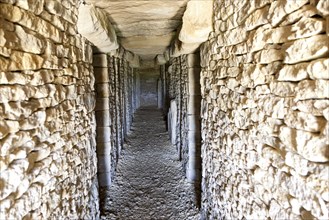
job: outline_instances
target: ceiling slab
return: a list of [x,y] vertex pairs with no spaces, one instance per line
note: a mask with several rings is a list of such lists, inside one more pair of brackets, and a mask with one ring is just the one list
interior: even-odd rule
[[124,48],[133,52],[141,56],[142,59],[154,59],[157,54],[162,54],[168,48],[178,29],[181,25],[182,19],[188,0],[172,0],[168,1],[148,0],[139,0],[135,1],[125,0],[86,0],[86,3],[93,4],[98,7],[103,9],[109,14],[109,19],[117,34],[118,40],[123,46]]

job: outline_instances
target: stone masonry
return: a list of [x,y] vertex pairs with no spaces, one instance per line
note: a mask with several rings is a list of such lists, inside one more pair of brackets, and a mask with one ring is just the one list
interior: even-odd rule
[[202,203],[203,219],[328,219],[329,203],[329,141],[328,137],[329,121],[329,61],[328,57],[329,53],[329,6],[327,0],[314,1],[310,0],[286,1],[282,0],[274,1],[268,0],[250,1],[220,0],[214,2],[214,24],[215,30],[201,47],[202,135],[202,177]]
[[132,93],[137,93],[133,89],[136,83],[133,68],[129,66],[129,62],[124,57],[125,52],[123,48],[122,48],[112,55],[103,54],[94,54],[94,63],[93,61],[96,83],[95,85],[96,89],[96,117],[97,127],[96,132],[98,164],[98,176],[100,186],[110,186],[115,174],[116,166],[122,149],[125,136],[130,129],[132,121],[132,115],[137,106],[133,105],[136,97],[132,97]]
[[[182,160],[182,165],[186,173],[187,179],[190,181],[196,181],[200,180],[201,174],[201,145],[200,112],[201,95],[200,86],[200,58],[199,54],[191,54],[187,55],[184,55],[171,59],[168,68],[164,65],[161,69],[161,76],[162,88],[166,88],[167,91],[163,91],[163,100],[171,99],[170,106],[164,107],[164,111],[169,108],[168,113],[168,128],[172,144],[176,146],[179,159]],[[164,106],[165,106],[169,104],[164,101]]]
[[[166,119],[171,142],[188,180],[194,183],[195,193],[201,180],[201,219],[329,219],[329,0],[218,0],[146,1],[144,5],[139,1],[81,0],[0,0],[0,219],[99,219],[99,185],[107,190],[113,180],[125,139],[129,133],[136,108],[150,105],[161,108]],[[160,140],[166,137],[158,133]],[[168,155],[168,166],[172,160]]]
[[95,104],[94,78],[92,64],[92,49],[90,43],[78,34],[76,28],[78,1],[54,0],[25,1],[21,0],[0,0],[0,159],[0,217],[8,219],[60,219],[64,217],[71,219],[95,219],[99,215],[98,200],[97,166],[95,132],[96,121],[93,111]]

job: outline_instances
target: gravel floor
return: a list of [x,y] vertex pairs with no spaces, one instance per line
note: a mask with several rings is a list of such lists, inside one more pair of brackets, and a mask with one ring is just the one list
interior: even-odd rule
[[170,144],[168,135],[165,128],[165,123],[160,111],[155,109],[146,108],[137,111],[131,131],[117,167],[117,172],[115,180],[110,188],[102,188],[100,192],[101,201],[101,219],[138,220],[169,220],[200,219],[198,208],[196,206],[197,194],[197,189],[194,185],[187,182],[176,153],[175,147]]

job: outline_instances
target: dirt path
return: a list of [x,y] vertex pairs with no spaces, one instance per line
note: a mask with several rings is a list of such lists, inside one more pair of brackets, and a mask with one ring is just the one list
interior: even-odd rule
[[106,219],[131,220],[174,220],[199,219],[198,210],[195,205],[195,201],[194,186],[186,181],[180,163],[177,159],[175,147],[170,144],[168,135],[165,129],[165,123],[162,119],[161,112],[154,109],[141,109],[136,113],[131,133],[128,138],[127,143],[118,164],[116,177],[114,182],[108,190],[104,189],[101,190],[101,197],[105,196],[101,218]]

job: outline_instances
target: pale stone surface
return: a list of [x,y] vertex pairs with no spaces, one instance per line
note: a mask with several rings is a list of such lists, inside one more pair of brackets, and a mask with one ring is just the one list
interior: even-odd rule
[[97,7],[102,8],[110,15],[109,20],[113,25],[119,40],[126,49],[136,54],[140,55],[142,59],[153,60],[157,54],[162,54],[169,45],[175,34],[176,30],[181,23],[181,19],[185,10],[188,0],[166,2],[155,0],[157,1],[145,1],[141,2],[135,1],[104,1],[88,0],[85,2],[94,4]]
[[316,8],[317,6],[317,8],[324,16],[328,16],[329,14],[329,2],[325,0],[319,0],[319,3],[318,1]]
[[281,81],[300,81],[307,78],[308,77],[307,66],[308,68],[308,63],[298,63],[300,64],[290,65],[285,65],[279,72],[278,80]]
[[312,37],[298,40],[294,41],[291,45],[289,45],[286,51],[286,56],[284,60],[285,63],[287,63],[291,64],[323,57],[329,53],[329,40],[328,36],[324,35],[317,35]]
[[327,198],[328,184],[328,151],[329,147],[328,136],[328,102],[329,98],[328,69],[328,38],[327,33],[328,21],[326,11],[326,1],[287,1],[283,0],[273,1],[239,1],[214,1],[214,32],[201,48],[201,78],[202,156],[202,219],[324,219],[328,218]]
[[[0,171],[0,217],[6,219],[59,219],[65,217],[75,219],[91,219],[99,217],[96,155],[95,150],[95,118],[93,110],[95,103],[95,95],[93,91],[94,78],[91,63],[91,44],[77,34],[75,29],[77,7],[65,4],[66,1],[44,0],[37,1],[23,0],[1,1],[0,12],[1,16],[0,39],[1,50],[0,97]],[[75,206],[79,202],[79,207]]]
[[286,15],[291,13],[295,11],[304,5],[308,3],[308,0],[293,1],[289,1],[287,2],[284,0],[280,0],[272,3],[270,8],[269,11],[268,19],[271,20],[271,24],[273,25],[277,25],[278,24],[283,20]]
[[117,37],[114,29],[109,21],[106,12],[101,9],[97,8],[93,6],[85,5],[80,5],[79,10],[79,14],[78,21],[77,25],[79,33],[85,37],[97,47],[100,52],[107,53],[113,50],[116,50],[119,46],[117,41]]
[[311,62],[307,67],[307,71],[311,79],[329,79],[329,60],[328,58],[326,59],[319,59]]
[[186,10],[182,18],[183,23],[180,31],[178,39],[184,43],[192,44],[197,43],[201,43],[207,40],[209,34],[212,30],[212,15],[213,0],[206,0],[204,1],[190,1],[187,3]]

